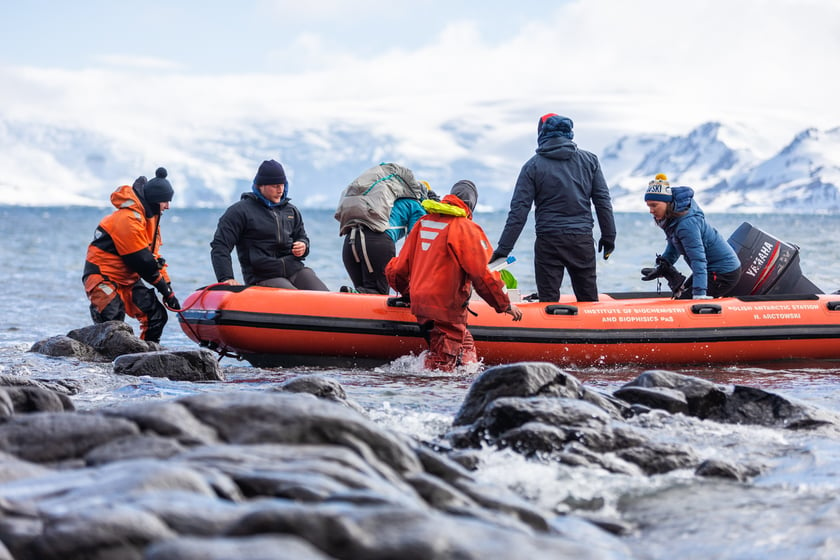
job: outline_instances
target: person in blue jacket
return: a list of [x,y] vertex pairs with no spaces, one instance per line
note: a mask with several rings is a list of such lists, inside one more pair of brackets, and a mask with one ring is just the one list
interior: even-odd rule
[[708,223],[702,210],[693,198],[694,190],[686,186],[671,187],[665,174],[657,174],[654,180],[649,183],[644,199],[656,224],[664,230],[667,241],[665,251],[657,258],[657,267],[642,269],[642,280],[652,280],[661,276],[668,276],[678,258],[682,256],[690,267],[693,274],[680,286],[670,284],[676,299],[705,299],[727,296],[739,281],[741,274],[741,264],[736,252],[718,231]]
[[593,234],[594,222],[592,212],[594,206],[600,230],[598,249],[607,260],[615,248],[616,230],[609,190],[596,155],[578,148],[574,142],[573,121],[569,118],[550,113],[541,117],[538,122],[538,146],[535,154],[522,167],[515,186],[505,226],[491,260],[507,257],[512,250],[525,224],[532,205],[535,207],[535,223],[536,237],[534,248],[535,279],[540,302],[558,301],[565,270],[569,272],[573,290],[578,301],[599,301],[596,277],[596,253]]

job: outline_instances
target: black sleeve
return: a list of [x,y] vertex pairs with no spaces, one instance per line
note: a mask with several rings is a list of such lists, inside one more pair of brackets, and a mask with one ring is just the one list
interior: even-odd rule
[[245,222],[244,214],[239,212],[234,205],[226,211],[219,220],[211,245],[211,262],[218,282],[222,282],[234,278],[234,274],[231,257],[231,253],[243,231]]
[[295,207],[295,226],[292,241],[303,241],[306,245],[306,249],[304,253],[300,258],[302,259],[308,256],[310,251],[310,241],[306,232],[303,220],[302,215],[297,207]]
[[138,251],[122,256],[123,261],[127,267],[137,273],[148,283],[153,284],[160,280],[160,276],[158,264],[152,252],[147,247]]

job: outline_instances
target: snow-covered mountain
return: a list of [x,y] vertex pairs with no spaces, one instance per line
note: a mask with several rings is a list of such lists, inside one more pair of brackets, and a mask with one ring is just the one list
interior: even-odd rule
[[706,122],[685,136],[642,135],[622,138],[605,149],[602,155],[602,165],[613,196],[616,210],[640,210],[646,185],[659,172],[667,173],[672,185],[687,185],[693,188],[702,207],[709,211],[827,213],[840,211],[840,127],[822,132],[812,129],[804,130],[779,152],[766,157],[766,143],[762,137],[746,129]]
[[[156,166],[166,166],[175,191],[175,204],[181,206],[223,207],[238,199],[240,194],[249,189],[258,165],[266,158],[282,161],[290,182],[289,193],[299,207],[333,209],[343,188],[368,167],[383,161],[394,161],[411,168],[419,179],[427,180],[441,192],[446,192],[456,178],[470,178],[482,186],[482,207],[490,208],[507,206],[510,195],[508,191],[525,156],[482,152],[466,159],[463,155],[478,139],[473,134],[466,134],[454,123],[443,123],[441,133],[452,141],[435,157],[411,155],[405,146],[406,140],[378,133],[360,126],[334,125],[323,128],[288,129],[275,125],[244,123],[235,127],[189,130],[178,136],[121,138],[90,130],[41,123],[6,121],[0,121],[0,204],[21,205],[107,205],[110,193],[119,185],[131,184],[138,175],[153,176]],[[523,142],[526,151],[532,147]]]
[[[410,138],[399,138],[357,125],[336,125],[298,129],[251,123],[184,130],[178,135],[139,137],[109,133],[66,125],[0,120],[0,204],[25,205],[106,205],[111,191],[118,185],[131,183],[138,174],[152,175],[159,164],[167,167],[175,189],[177,206],[225,207],[248,189],[258,163],[270,156],[282,161],[290,178],[290,194],[299,207],[334,208],[340,191],[364,169],[381,161],[396,161],[413,169],[417,175],[444,193],[456,178],[471,178],[481,186],[480,209],[506,209],[520,165],[533,154],[534,137],[517,136],[520,130],[500,122],[495,130],[466,131],[462,123],[451,122],[440,125],[441,149],[419,156],[410,149]],[[768,151],[766,139],[749,129],[710,121],[681,136],[644,134],[620,137],[599,154],[617,211],[644,212],[643,193],[648,182],[656,173],[665,172],[674,184],[693,186],[697,199],[707,211],[780,212],[840,212],[840,128],[823,131],[807,128],[776,154]],[[156,159],[165,153],[166,161]]]
[[823,132],[813,129],[807,129],[796,136],[791,143],[773,157],[721,181],[705,192],[706,197],[726,200],[732,209],[749,211],[767,208],[787,210],[794,209],[805,212],[834,213],[840,211],[840,127]]

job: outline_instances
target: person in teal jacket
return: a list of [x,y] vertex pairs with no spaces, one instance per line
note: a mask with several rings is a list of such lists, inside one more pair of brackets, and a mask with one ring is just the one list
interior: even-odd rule
[[389,261],[396,256],[396,243],[407,236],[419,219],[427,214],[421,203],[424,199],[436,196],[426,181],[415,181],[405,189],[406,196],[400,196],[394,200],[388,215],[388,224],[384,231],[377,231],[364,224],[354,225],[356,231],[346,234],[342,250],[342,259],[353,286],[342,286],[340,291],[388,295],[390,290],[385,273],[385,268]]
[[665,174],[659,174],[649,183],[644,199],[656,224],[664,230],[667,242],[665,250],[657,259],[657,267],[642,269],[642,280],[651,280],[663,276],[668,277],[679,273],[672,267],[681,255],[692,269],[692,275],[681,285],[668,280],[676,299],[703,299],[727,296],[739,281],[741,274],[741,263],[735,251],[718,231],[708,223],[702,210],[693,198],[694,190],[687,186],[671,187]]

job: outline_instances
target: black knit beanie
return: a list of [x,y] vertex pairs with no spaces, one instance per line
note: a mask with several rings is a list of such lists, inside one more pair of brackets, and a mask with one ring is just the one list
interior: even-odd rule
[[263,161],[259,168],[254,180],[255,186],[286,184],[286,176],[283,166],[278,162],[272,159],[270,160]]
[[167,179],[167,172],[165,168],[159,167],[155,173],[155,177],[147,182],[144,188],[144,198],[148,203],[155,204],[171,201],[175,192]]

